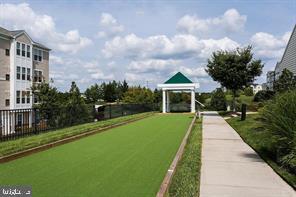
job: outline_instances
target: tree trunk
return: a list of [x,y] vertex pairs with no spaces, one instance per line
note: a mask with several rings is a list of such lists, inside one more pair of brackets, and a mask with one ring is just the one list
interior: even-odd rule
[[233,93],[232,97],[234,98],[232,98],[233,112],[236,112],[236,101],[235,103],[236,90],[232,90],[232,95]]

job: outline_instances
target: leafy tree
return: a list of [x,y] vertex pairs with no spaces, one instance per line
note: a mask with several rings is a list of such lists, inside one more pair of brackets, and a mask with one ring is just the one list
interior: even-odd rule
[[284,92],[288,90],[295,89],[296,85],[296,81],[293,73],[289,70],[285,68],[282,72],[282,73],[279,78],[279,79],[275,81],[274,86],[274,90],[277,92]]
[[253,96],[253,88],[251,87],[246,87],[244,90],[244,95],[249,96]]
[[106,102],[112,102],[116,101],[117,98],[118,100],[118,92],[116,91],[117,89],[117,85],[116,81],[112,81],[112,82],[107,83],[109,84],[104,83],[102,84],[103,92],[103,97]]
[[121,87],[121,91],[124,93],[127,92],[129,87],[127,82],[125,81],[127,80],[124,80]]
[[153,101],[155,103],[160,103],[162,99],[162,94],[160,90],[159,92],[159,90],[155,88],[155,89],[153,93],[153,98],[154,96]]
[[68,113],[67,124],[71,125],[76,123],[83,122],[87,119],[88,119],[90,114],[88,113],[86,104],[85,104],[84,100],[81,96],[80,90],[79,89],[75,82],[72,82],[71,87],[69,91],[68,96],[66,107],[66,109]]
[[32,88],[32,92],[34,96],[37,100],[38,101],[38,105],[35,104],[34,107],[36,107],[44,109],[48,109],[55,108],[59,107],[62,102],[60,98],[61,98],[58,91],[55,87],[50,86],[50,84],[43,82],[40,84],[34,85]]
[[213,53],[211,57],[208,61],[206,72],[213,78],[213,80],[218,82],[224,87],[232,91],[233,101],[233,110],[236,111],[235,102],[235,96],[237,91],[242,89],[247,86],[248,86],[254,81],[256,76],[260,76],[262,72],[263,65],[261,60],[257,60],[253,59],[252,47],[250,46],[244,48],[239,48],[233,51],[218,51]]
[[258,92],[257,92],[254,97],[253,101],[256,102],[263,102],[269,100],[273,98],[275,93],[274,91],[266,90],[262,90]]
[[102,87],[97,84],[95,84],[86,89],[84,95],[85,93],[86,100],[85,98],[86,102],[86,103],[90,103],[95,104],[99,99],[103,99],[103,91]]
[[222,89],[221,88],[217,88],[213,93],[211,99],[211,104],[210,102],[211,108],[213,108],[215,110],[220,111],[224,111],[228,108],[227,107],[226,97]]
[[32,88],[32,92],[35,100],[36,98],[37,100],[37,104],[34,104],[33,107],[38,110],[37,114],[39,114],[41,119],[46,119],[47,121],[48,126],[53,127],[57,126],[56,117],[55,113],[56,114],[57,110],[59,110],[64,100],[64,98],[62,94],[58,92],[58,90],[54,87],[53,87],[48,83],[43,82],[40,84],[34,85]]
[[205,104],[207,99],[210,98],[211,98],[212,93],[199,93],[201,94],[196,93],[196,100],[197,100],[202,103]]
[[143,87],[143,88],[139,86],[137,87],[133,87],[129,88],[127,92],[124,93],[123,102],[128,103],[153,103],[154,99],[153,93],[150,89]]

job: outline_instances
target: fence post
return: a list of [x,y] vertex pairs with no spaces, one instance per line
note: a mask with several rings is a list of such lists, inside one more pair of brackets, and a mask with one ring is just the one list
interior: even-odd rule
[[112,118],[111,105],[110,103],[109,105],[109,119],[111,119]]
[[37,112],[36,108],[33,108],[33,113],[34,111],[33,115],[34,113],[34,133],[37,134],[37,114],[36,110]]
[[246,109],[247,105],[246,104],[242,104],[241,109],[241,121],[244,121],[246,118]]
[[121,108],[122,116],[124,116],[123,104],[121,104]]

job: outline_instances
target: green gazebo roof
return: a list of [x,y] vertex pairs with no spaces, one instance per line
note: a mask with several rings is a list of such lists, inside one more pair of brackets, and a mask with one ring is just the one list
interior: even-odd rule
[[165,84],[175,84],[190,83],[194,83],[190,80],[184,75],[180,72],[179,72],[177,73],[165,82]]

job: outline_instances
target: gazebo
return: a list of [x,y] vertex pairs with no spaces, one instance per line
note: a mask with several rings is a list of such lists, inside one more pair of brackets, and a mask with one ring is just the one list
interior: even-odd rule
[[182,91],[191,93],[191,113],[195,113],[196,112],[195,107],[195,89],[200,87],[198,83],[194,83],[184,75],[180,72],[178,72],[164,83],[163,84],[159,84],[157,85],[162,91],[162,104],[163,102],[162,108],[162,112],[165,113],[170,112],[170,103],[169,92]]

